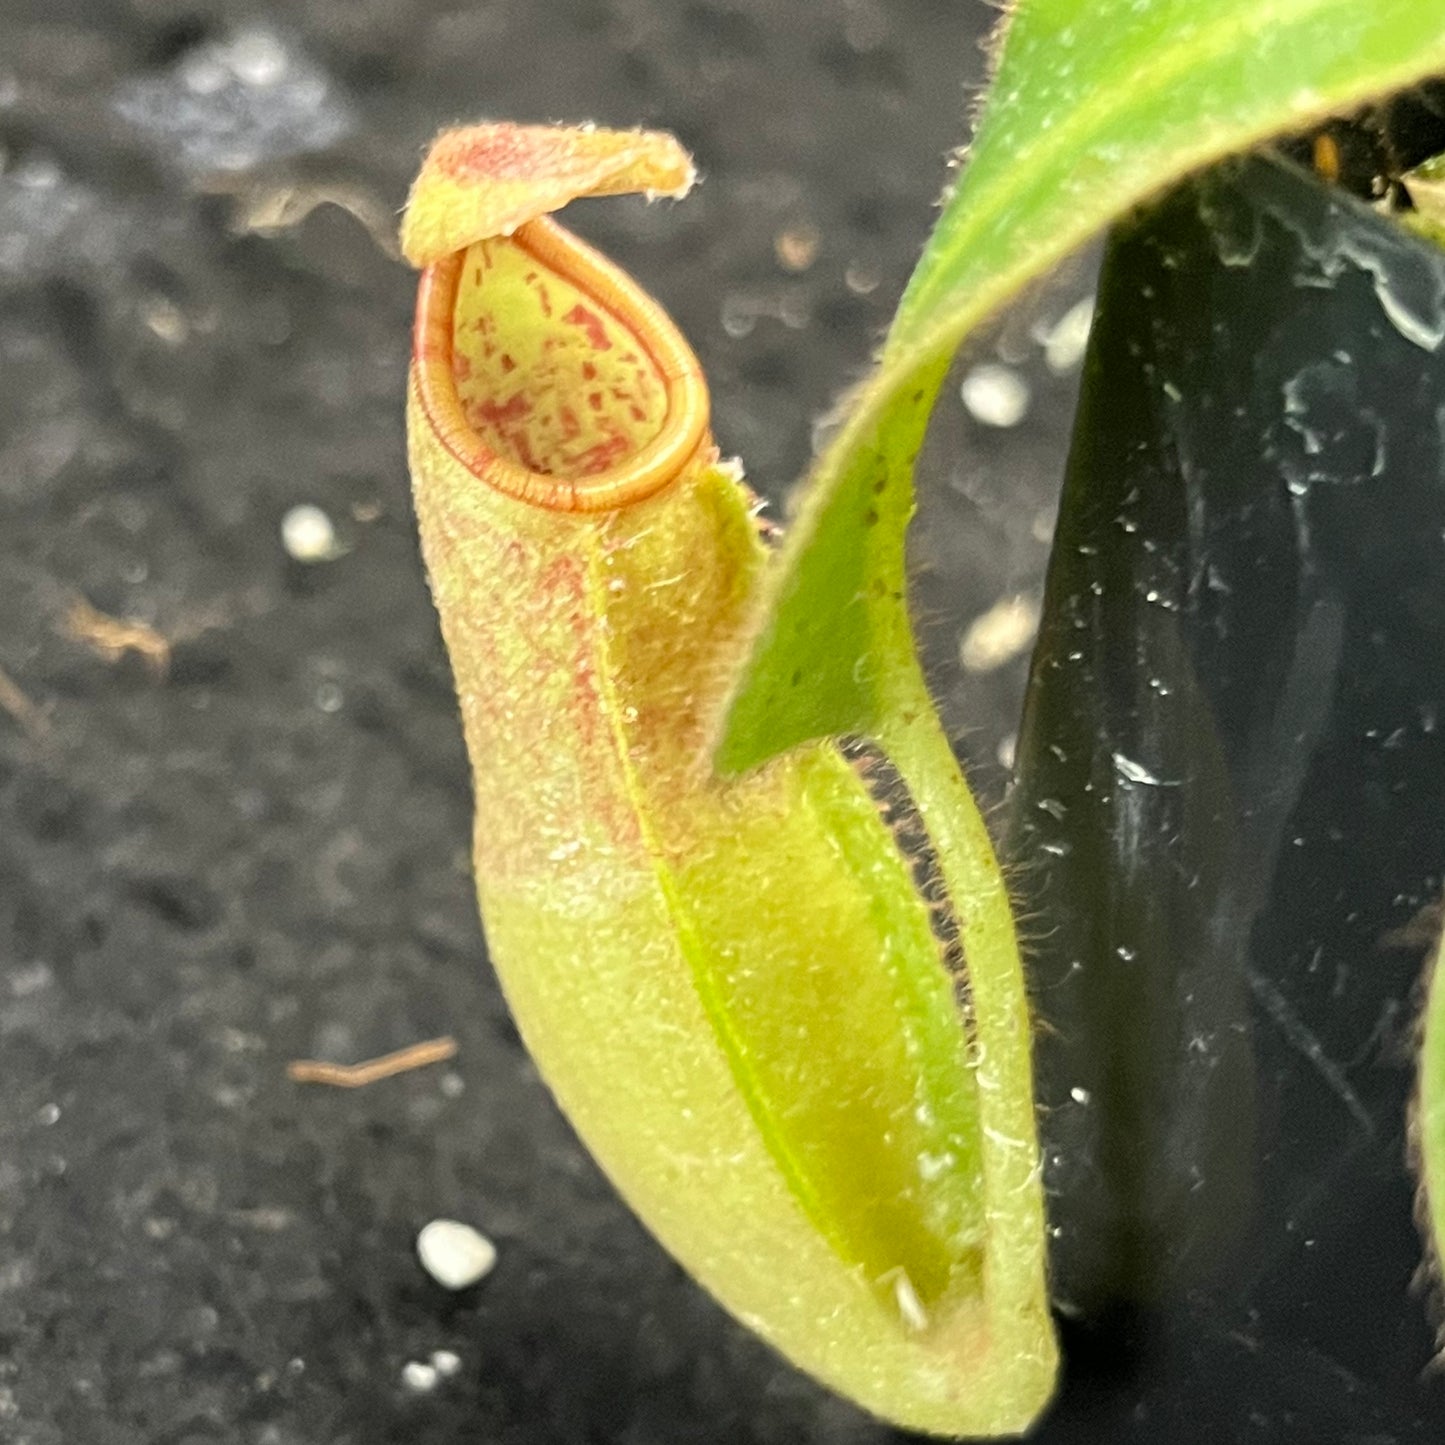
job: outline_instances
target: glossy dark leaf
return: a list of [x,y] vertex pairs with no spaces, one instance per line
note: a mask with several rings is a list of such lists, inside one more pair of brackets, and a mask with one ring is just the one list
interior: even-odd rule
[[1171,1412],[1240,1439],[1251,1402],[1218,1396],[1187,1359],[1246,1350],[1277,1389],[1293,1389],[1300,1357],[1332,1363],[1294,1408],[1342,1439],[1353,1428],[1439,1439],[1445,1398],[1418,1385],[1432,1343],[1422,1301],[1409,1291],[1421,1250],[1410,1224],[1414,1184],[1404,1165],[1418,977],[1445,855],[1445,254],[1285,163],[1251,159],[1192,181],[1116,233],[1107,256],[1020,740],[1009,849],[1030,914],[1045,921],[1030,955],[1057,1299],[1088,1325],[1111,1320],[1110,1344],[1163,1330],[1182,1353],[1155,1378]]

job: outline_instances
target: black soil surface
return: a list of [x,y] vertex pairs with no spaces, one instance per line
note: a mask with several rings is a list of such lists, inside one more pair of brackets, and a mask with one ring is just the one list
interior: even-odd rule
[[[766,1445],[879,1445],[899,1437],[805,1381],[721,1313],[632,1220],[561,1119],[521,1047],[486,963],[467,862],[471,792],[450,682],[410,520],[401,413],[413,281],[391,247],[396,215],[425,144],[441,126],[482,116],[665,126],[694,150],[705,182],[684,204],[589,203],[568,219],[647,283],[678,318],[711,376],[717,437],[775,501],[805,468],[820,416],[865,366],[918,251],[985,67],[979,41],[995,12],[974,0],[0,0],[0,1445]],[[1018,716],[1027,635],[961,667],[961,633],[1002,596],[1039,591],[1076,376],[1045,364],[1040,331],[1089,289],[1075,276],[989,343],[1033,390],[1022,425],[988,432],[947,393],[917,546],[919,613],[938,687],[986,798],[997,800]],[[1212,1440],[1211,1394],[1259,1440],[1303,1442],[1292,1394],[1371,1391],[1325,1357],[1305,1360],[1283,1388],[1245,1337],[1234,1353],[1183,1352],[1190,1400],[1167,1415],[1171,1440]],[[1042,1441],[1154,1440],[1149,1380],[1079,1355]],[[455,1061],[354,1092],[295,1085],[284,1070],[295,1057],[359,1060],[443,1033],[458,1039]],[[470,1220],[497,1242],[497,1271],[478,1288],[451,1296],[421,1271],[412,1248],[418,1229],[438,1215]],[[334,556],[306,564],[282,548],[281,519],[301,504],[321,508],[335,530]],[[1412,1257],[1408,1218],[1379,1224]]]
[[[410,520],[401,411],[413,277],[387,253],[396,214],[425,143],[440,126],[482,116],[669,126],[695,151],[705,181],[685,206],[595,202],[570,218],[653,287],[689,334],[711,377],[719,439],[775,497],[806,464],[812,422],[866,363],[925,233],[984,60],[977,43],[993,12],[944,0],[675,3],[670,0],[275,0],[0,0],[0,1102],[0,1439],[11,1445],[459,1445],[463,1442],[881,1441],[889,1434],[796,1376],[708,1301],[634,1223],[563,1123],[521,1049],[486,963],[466,861],[470,797],[453,696]],[[361,1059],[443,1032],[459,1039],[457,1062],[354,1093],[298,1087],[283,1072],[295,1056]],[[473,1221],[497,1241],[501,1263],[483,1288],[453,1298],[422,1274],[411,1248],[419,1226],[441,1214]],[[170,656],[109,655],[72,635],[79,604],[154,629]],[[282,550],[280,519],[301,503],[332,518],[341,556],[308,567]],[[1043,554],[1027,510],[989,515],[991,551],[1014,535],[1022,571],[1037,573]],[[406,1388],[403,1368],[451,1350],[461,1369],[426,1393]],[[980,611],[1006,581],[994,554],[961,608]]]

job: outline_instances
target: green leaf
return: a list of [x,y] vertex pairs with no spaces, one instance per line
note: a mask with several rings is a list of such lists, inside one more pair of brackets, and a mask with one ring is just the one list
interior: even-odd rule
[[716,760],[724,772],[740,772],[808,738],[849,733],[880,735],[890,717],[919,704],[921,692],[905,609],[904,534],[913,509],[912,469],[935,396],[954,352],[971,331],[1034,280],[1130,208],[1189,170],[1445,70],[1445,0],[1024,0],[1004,22],[999,63],[967,165],[903,299],[879,365],[854,400],[849,422],[814,469],[755,623],[756,639],[725,722]]
[[860,733],[881,743],[910,789],[960,917],[985,1066],[979,1069],[984,1193],[991,1229],[993,1298],[1028,1298],[1043,1241],[1033,1154],[1028,1012],[1008,899],[984,826],[930,703],[912,640],[906,597],[905,533],[914,509],[912,470],[935,398],[959,343],[1010,298],[1132,207],[1183,174],[1283,131],[1294,130],[1445,68],[1445,0],[1026,0],[1010,18],[971,158],[914,276],[874,374],[855,396],[847,424],[816,466],[753,619],[754,638],[714,754],[720,772],[740,773],[810,738]]
[[[1441,1287],[1441,1267],[1445,1249],[1445,939],[1440,940],[1433,954],[1426,973],[1426,1005],[1423,1020],[1418,1082],[1418,1093],[1414,1115],[1415,1145],[1418,1155],[1420,1192],[1417,1216],[1426,1237],[1431,1283],[1437,1292]],[[1445,1322],[1437,1330],[1437,1345],[1445,1345]]]

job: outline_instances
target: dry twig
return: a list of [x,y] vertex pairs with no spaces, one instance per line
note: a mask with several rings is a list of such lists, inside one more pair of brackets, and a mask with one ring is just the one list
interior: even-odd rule
[[48,728],[48,722],[42,711],[4,670],[0,668],[0,709],[9,714],[31,738],[38,738],[44,735]]
[[450,1035],[415,1044],[377,1058],[357,1064],[345,1065],[313,1060],[296,1060],[287,1065],[287,1075],[293,1082],[322,1084],[344,1088],[356,1088],[399,1074],[453,1058],[458,1053],[458,1044]]
[[77,597],[66,616],[65,625],[68,635],[83,643],[110,662],[115,662],[130,651],[141,656],[154,674],[162,679],[168,671],[171,655],[171,644],[162,634],[146,624],[135,620],[115,618],[98,610],[82,597]]

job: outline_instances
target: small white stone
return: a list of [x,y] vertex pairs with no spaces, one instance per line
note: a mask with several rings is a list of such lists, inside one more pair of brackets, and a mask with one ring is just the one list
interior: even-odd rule
[[167,298],[156,295],[141,307],[140,314],[141,320],[156,337],[172,346],[179,346],[187,339],[189,328],[185,315],[175,303]]
[[1012,769],[1016,760],[1017,740],[1017,733],[1010,732],[1000,739],[996,751],[996,757],[1001,766],[1007,769]]
[[288,69],[289,59],[286,51],[276,37],[264,31],[254,30],[238,34],[224,50],[224,59],[230,70],[243,84],[259,87],[271,87],[278,83]]
[[438,1372],[432,1364],[418,1361],[407,1361],[402,1370],[402,1382],[407,1389],[415,1393],[427,1393],[436,1386],[438,1379]]
[[475,1284],[491,1272],[497,1262],[497,1251],[492,1242],[468,1224],[449,1219],[435,1219],[424,1226],[417,1238],[416,1247],[420,1263],[438,1283],[451,1290],[462,1290]]
[[[50,987],[54,980],[54,975],[50,967],[45,962],[37,962],[11,969],[9,976],[9,985],[11,993],[17,998],[24,998]],[[1430,732],[1433,728],[1427,727],[1423,731]]]
[[327,561],[338,555],[337,541],[334,526],[328,514],[319,507],[309,504],[292,507],[284,516],[281,523],[281,536],[284,548],[293,559],[308,563]]
[[214,54],[207,51],[198,51],[187,57],[181,64],[180,71],[183,84],[194,94],[206,96],[213,95],[224,89],[229,79],[227,68]]
[[1094,313],[1094,296],[1086,296],[1076,303],[1042,335],[1046,366],[1058,376],[1073,369],[1082,359],[1086,350]]
[[961,641],[960,657],[965,670],[975,673],[987,673],[1006,665],[1030,646],[1036,636],[1040,620],[1040,603],[1028,594],[1012,594],[1003,597],[970,624]]
[[432,1352],[430,1359],[431,1364],[440,1378],[450,1378],[454,1376],[460,1371],[462,1362],[460,1356],[451,1350],[440,1349]]
[[315,704],[322,713],[332,714],[338,712],[344,704],[344,695],[339,687],[335,683],[327,681],[319,684],[315,692]]
[[972,416],[982,424],[997,428],[1009,428],[1017,425],[1028,412],[1031,396],[1027,382],[1012,368],[996,363],[985,363],[973,368],[964,379],[960,392],[964,405]]

